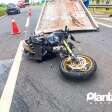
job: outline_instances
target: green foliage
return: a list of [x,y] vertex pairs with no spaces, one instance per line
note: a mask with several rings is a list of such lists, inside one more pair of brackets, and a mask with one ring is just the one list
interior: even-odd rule
[[0,16],[1,16],[5,15],[6,9],[6,4],[0,4]]
[[1,3],[0,6],[1,7],[6,8],[6,4]]
[[29,0],[25,0],[25,2],[29,2]]
[[93,12],[93,8],[89,8],[89,10],[92,14],[93,13],[106,14],[112,14],[112,8],[111,8],[108,10],[105,9],[107,8],[94,8],[94,10]]

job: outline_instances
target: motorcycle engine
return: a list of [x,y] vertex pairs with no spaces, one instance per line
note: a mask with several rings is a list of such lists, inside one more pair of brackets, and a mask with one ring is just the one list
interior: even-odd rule
[[59,37],[55,35],[51,34],[47,39],[49,45],[54,46],[55,46],[59,45],[60,41]]
[[51,34],[50,35],[46,37],[44,36],[38,36],[36,35],[30,36],[28,40],[26,40],[26,42],[32,50],[33,54],[34,52],[33,57],[38,60],[43,60],[41,59],[47,55],[51,55],[55,53],[59,50],[59,46],[58,48],[60,41],[60,40],[58,36]]

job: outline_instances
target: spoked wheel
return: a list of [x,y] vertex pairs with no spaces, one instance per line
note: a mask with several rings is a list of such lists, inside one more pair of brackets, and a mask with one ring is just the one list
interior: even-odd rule
[[84,80],[88,79],[93,75],[96,70],[97,66],[95,61],[90,57],[85,55],[77,55],[78,63],[74,62],[76,61],[74,60],[69,57],[63,59],[60,65],[60,70],[64,77],[65,76],[69,78],[71,78],[77,80]]

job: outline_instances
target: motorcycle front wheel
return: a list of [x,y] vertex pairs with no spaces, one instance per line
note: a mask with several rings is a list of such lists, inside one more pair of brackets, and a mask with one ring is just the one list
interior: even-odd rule
[[77,59],[78,59],[78,63],[76,63],[76,61],[69,57],[64,58],[61,62],[60,65],[60,70],[64,77],[65,76],[67,78],[69,78],[80,81],[82,80],[86,80],[90,78],[95,72],[97,68],[96,62],[90,57],[85,55],[76,55]]

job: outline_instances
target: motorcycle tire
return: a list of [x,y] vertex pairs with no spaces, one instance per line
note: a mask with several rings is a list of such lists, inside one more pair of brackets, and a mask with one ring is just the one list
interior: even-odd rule
[[63,59],[60,64],[60,70],[63,76],[67,78],[73,79],[79,81],[86,80],[90,78],[92,76],[93,76],[97,68],[97,64],[96,63],[91,57],[84,55],[76,55],[84,58],[88,58],[91,62],[91,68],[89,70],[83,71],[79,71],[75,70],[71,71],[70,69],[70,71],[66,69],[65,70],[64,63],[64,62],[66,58]]

